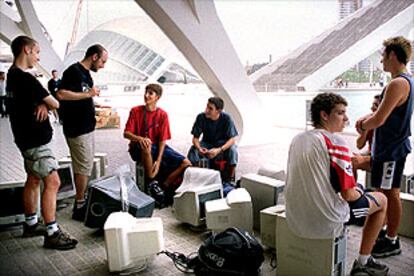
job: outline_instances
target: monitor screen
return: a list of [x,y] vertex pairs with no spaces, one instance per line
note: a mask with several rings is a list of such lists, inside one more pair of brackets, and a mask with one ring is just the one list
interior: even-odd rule
[[24,214],[23,197],[23,191],[24,187],[14,187],[16,188],[0,189],[0,198],[2,199],[0,202],[0,217],[4,217],[11,216],[19,214]]
[[221,198],[221,192],[220,190],[217,190],[202,194],[199,195],[199,204],[200,214],[200,218],[205,218],[205,202],[208,201]]
[[69,197],[75,195],[75,188],[73,180],[72,169],[71,164],[65,164],[60,166],[58,170],[58,174],[61,182],[58,193],[58,199],[61,199]]

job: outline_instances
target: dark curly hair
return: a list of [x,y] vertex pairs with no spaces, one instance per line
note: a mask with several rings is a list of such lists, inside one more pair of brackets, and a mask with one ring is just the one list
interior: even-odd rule
[[312,124],[314,127],[321,126],[321,122],[320,111],[324,111],[328,114],[330,114],[332,110],[338,104],[343,104],[347,107],[347,101],[341,95],[333,93],[321,93],[316,96],[312,101],[311,106],[311,114]]

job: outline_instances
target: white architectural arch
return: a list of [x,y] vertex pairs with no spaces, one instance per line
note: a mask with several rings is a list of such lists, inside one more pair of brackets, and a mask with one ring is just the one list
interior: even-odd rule
[[260,137],[265,137],[266,128],[261,126],[266,125],[262,105],[232,45],[216,12],[214,1],[177,0],[173,1],[151,0],[135,0],[141,7],[158,25],[182,53],[215,95],[222,97],[225,102],[225,108],[227,112],[231,113],[241,137],[243,134],[243,144],[260,143]]
[[2,1],[0,3],[0,39],[9,45],[14,38],[20,35],[27,35],[33,37],[40,45],[41,50],[40,57],[41,61],[40,65],[42,70],[49,73],[52,69],[56,69],[60,70],[63,66],[63,63],[53,48],[50,42],[45,35],[45,31],[38,18],[31,0],[14,0],[17,8],[17,12]]

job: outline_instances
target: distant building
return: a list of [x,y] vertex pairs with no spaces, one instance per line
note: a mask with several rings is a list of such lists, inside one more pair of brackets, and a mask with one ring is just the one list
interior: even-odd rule
[[[338,0],[339,8],[338,12],[339,16],[340,21],[341,20],[352,14],[358,10],[359,9],[363,7],[363,0]],[[371,63],[372,63],[369,59],[365,59],[360,62],[353,67],[358,71],[363,72],[370,72],[371,68]]]
[[339,19],[341,20],[348,16],[352,14],[363,6],[363,0],[338,0],[339,4]]

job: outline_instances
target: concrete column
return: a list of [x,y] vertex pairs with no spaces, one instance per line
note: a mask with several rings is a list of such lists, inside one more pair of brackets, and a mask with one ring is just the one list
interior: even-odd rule
[[[222,97],[225,102],[225,110],[231,114],[238,129],[243,144],[251,144],[260,143],[260,138],[267,136],[263,133],[269,125],[265,124],[266,118],[263,111],[262,105],[238,57],[216,12],[214,1],[177,0],[171,1],[153,0],[155,1],[135,0],[141,7],[165,33],[182,53],[215,95]],[[200,99],[201,102],[208,99]]]

